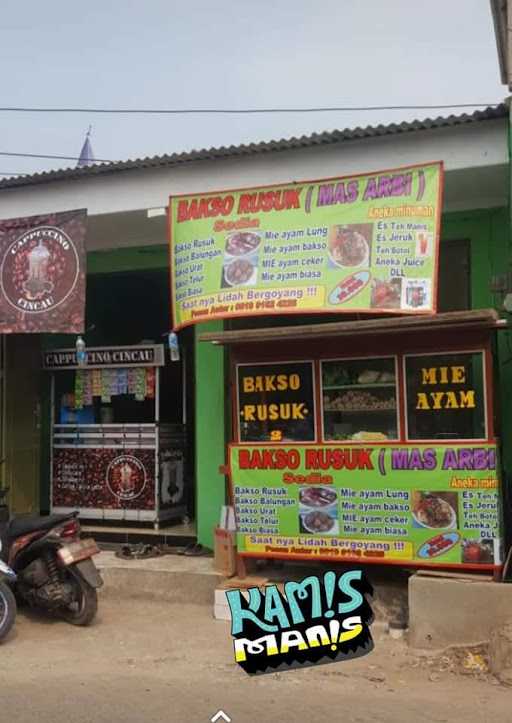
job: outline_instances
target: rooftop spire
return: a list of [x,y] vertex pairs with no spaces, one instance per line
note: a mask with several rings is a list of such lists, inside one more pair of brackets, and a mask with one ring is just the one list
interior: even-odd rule
[[90,135],[92,130],[92,126],[89,126],[84,143],[81,150],[79,159],[77,163],[77,167],[90,166],[94,164],[95,160],[93,151],[92,146],[90,140]]

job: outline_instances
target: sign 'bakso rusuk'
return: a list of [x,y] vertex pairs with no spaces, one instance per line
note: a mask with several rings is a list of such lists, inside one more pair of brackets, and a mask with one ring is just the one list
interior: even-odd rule
[[76,210],[0,221],[0,333],[79,333],[84,331],[86,256],[84,246],[87,218],[87,210]]
[[169,211],[172,307],[174,329],[209,320],[245,316],[308,313],[391,313],[430,314],[436,311],[439,225],[442,202],[443,165],[439,162],[345,177],[299,182],[260,188],[232,190],[171,197]]
[[[86,349],[86,367],[91,368],[164,366],[164,349],[162,345],[140,345],[138,346],[102,347],[90,348]],[[72,349],[57,349],[43,353],[43,368],[48,369],[70,369],[79,368],[76,357],[76,351]]]

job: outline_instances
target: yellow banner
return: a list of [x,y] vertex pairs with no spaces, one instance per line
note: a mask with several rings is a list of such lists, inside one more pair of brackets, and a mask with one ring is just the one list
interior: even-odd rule
[[182,303],[182,321],[186,323],[224,316],[234,317],[254,314],[288,312],[293,309],[308,311],[322,309],[325,303],[325,288],[317,286],[299,288],[242,289],[201,296]]
[[264,187],[227,190],[171,197],[169,203],[169,232],[173,329],[208,319],[293,313],[297,310],[331,313],[431,313],[436,311],[439,227],[442,204],[443,167],[441,161],[344,177],[311,180]]

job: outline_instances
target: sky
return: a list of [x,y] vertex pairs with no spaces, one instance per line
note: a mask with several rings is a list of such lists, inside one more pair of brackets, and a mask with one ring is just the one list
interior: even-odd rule
[[[506,87],[501,85],[489,0],[431,0],[427,3],[402,0],[260,0],[254,3],[243,0],[90,0],[82,4],[66,0],[3,0],[0,28],[1,107],[220,108],[347,106],[473,103],[499,103],[506,95]],[[142,116],[0,112],[0,152],[78,156],[88,127],[92,125],[91,142],[97,159],[124,160],[196,149],[292,137],[315,132],[450,114],[451,110],[384,111],[379,110],[308,114]],[[29,159],[1,155],[1,174],[24,173],[74,166],[74,161]]]

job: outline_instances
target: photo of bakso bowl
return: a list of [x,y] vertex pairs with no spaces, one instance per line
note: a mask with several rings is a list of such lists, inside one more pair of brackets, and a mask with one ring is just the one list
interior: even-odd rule
[[305,506],[315,508],[327,507],[335,503],[337,499],[337,495],[335,490],[323,487],[307,487],[300,490],[299,495],[300,503]]
[[257,270],[256,266],[248,259],[241,258],[232,261],[224,267],[224,277],[227,284],[233,287],[247,285],[251,285],[256,282]]
[[332,531],[336,523],[336,519],[322,511],[312,511],[302,515],[302,523],[304,528],[309,532],[315,534],[324,534]]
[[368,266],[369,262],[369,245],[367,240],[362,234],[348,226],[332,226],[329,241],[329,255],[333,263],[342,268],[354,268]]
[[418,525],[430,529],[450,529],[456,527],[456,513],[452,506],[445,500],[438,496],[426,493],[428,494],[422,494],[419,500],[414,506],[412,512],[414,518]]
[[227,256],[235,258],[248,255],[253,253],[257,250],[261,243],[262,238],[260,234],[253,232],[246,232],[238,231],[229,234],[226,238],[225,251]]

